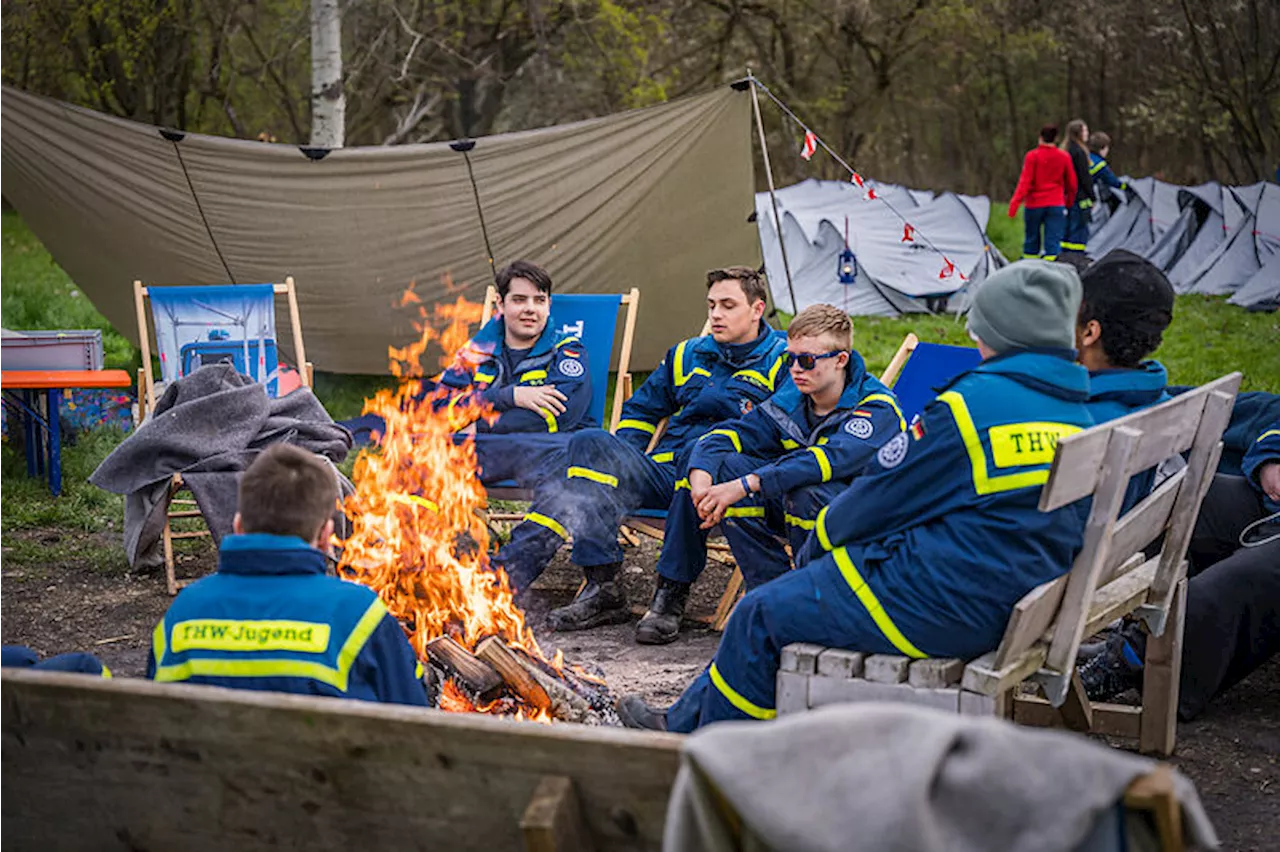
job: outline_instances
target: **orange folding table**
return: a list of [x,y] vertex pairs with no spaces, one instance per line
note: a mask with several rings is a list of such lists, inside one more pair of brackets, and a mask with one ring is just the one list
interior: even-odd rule
[[0,388],[3,392],[4,401],[23,423],[28,476],[47,476],[52,495],[59,496],[61,489],[61,434],[59,412],[59,400],[64,390],[70,388],[114,388],[131,386],[129,373],[123,370],[64,370],[14,371],[0,371]]

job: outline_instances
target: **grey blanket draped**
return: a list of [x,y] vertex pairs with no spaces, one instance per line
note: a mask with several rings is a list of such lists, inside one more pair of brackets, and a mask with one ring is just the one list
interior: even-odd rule
[[[237,505],[239,477],[265,447],[282,441],[322,455],[335,465],[345,460],[353,438],[345,428],[333,422],[313,393],[305,386],[279,399],[270,399],[263,386],[225,364],[205,366],[167,387],[152,415],[99,465],[90,478],[91,484],[126,496],[124,539],[127,558],[135,568],[152,568],[161,563],[160,539],[169,502],[168,486],[173,474],[179,473],[192,493],[216,543],[230,532]],[[334,466],[342,494],[350,493],[351,485]]]

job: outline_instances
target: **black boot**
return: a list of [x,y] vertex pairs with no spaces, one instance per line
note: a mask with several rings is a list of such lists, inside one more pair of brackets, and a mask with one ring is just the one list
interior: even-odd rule
[[565,632],[581,630],[603,625],[623,623],[632,618],[625,593],[613,579],[620,565],[614,566],[598,566],[586,570],[587,584],[569,605],[552,610],[548,615],[548,625],[552,630]]
[[618,700],[616,708],[623,726],[628,728],[661,731],[667,731],[667,712],[663,710],[656,710],[650,707],[637,695],[627,695]]
[[1105,650],[1090,659],[1078,669],[1082,685],[1090,701],[1108,701],[1131,689],[1141,689],[1143,672],[1142,649],[1134,646],[1142,643],[1133,641],[1141,637],[1125,635],[1134,632],[1122,630],[1114,633],[1107,639]]
[[640,644],[658,645],[672,643],[678,636],[680,625],[691,588],[691,584],[668,579],[660,576],[651,605],[638,624],[636,631],[636,642]]

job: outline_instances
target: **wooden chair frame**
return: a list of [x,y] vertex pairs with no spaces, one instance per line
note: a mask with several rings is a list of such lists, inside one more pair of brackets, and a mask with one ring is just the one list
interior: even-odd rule
[[[167,588],[170,595],[174,595],[191,581],[180,581],[176,578],[173,541],[177,539],[201,538],[211,535],[208,529],[188,531],[174,531],[171,524],[174,519],[203,517],[194,499],[177,497],[185,488],[181,474],[174,473],[168,486],[166,517],[162,533],[162,541]],[[134,293],[142,366],[138,373],[138,423],[152,416],[157,401],[152,361],[151,334],[146,307],[149,291],[140,280],[134,280]],[[293,276],[287,276],[284,283],[273,283],[273,292],[286,298],[295,359],[302,384],[312,388],[314,380],[314,367],[306,358],[295,284]]]
[[[778,683],[778,712],[793,712],[837,700],[898,700],[947,706],[962,713],[995,713],[1017,721],[1136,738],[1141,751],[1168,755],[1174,750],[1186,587],[1186,551],[1202,500],[1215,473],[1241,374],[1233,373],[1151,408],[1099,425],[1061,440],[1039,502],[1040,511],[1055,511],[1087,497],[1093,498],[1081,549],[1068,573],[1029,592],[1014,606],[999,648],[974,660],[919,660],[883,655],[866,658],[855,652],[804,644],[786,646]],[[1133,615],[1148,629],[1142,707],[1090,702],[1073,667],[1081,641],[1118,618]],[[1120,517],[1129,478],[1184,453],[1187,463]],[[1023,693],[1024,682],[1035,686],[1044,697]]]

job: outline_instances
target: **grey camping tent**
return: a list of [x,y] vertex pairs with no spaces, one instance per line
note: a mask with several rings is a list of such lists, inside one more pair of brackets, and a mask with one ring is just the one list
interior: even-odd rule
[[[991,206],[987,198],[915,190],[869,181],[863,189],[843,181],[820,181],[811,179],[776,191],[792,284],[799,309],[817,303],[833,304],[855,315],[892,315],[914,312],[960,311],[966,306],[968,291],[1007,262],[984,234]],[[784,311],[796,312],[788,288],[770,194],[757,193],[755,215],[770,286],[776,304]],[[853,285],[841,284],[837,269],[844,246],[847,221],[848,243],[856,258],[856,275]],[[883,201],[864,197],[869,187],[903,213],[916,230],[913,240],[904,240],[904,222]],[[956,265],[956,272],[944,273],[944,255]]]

